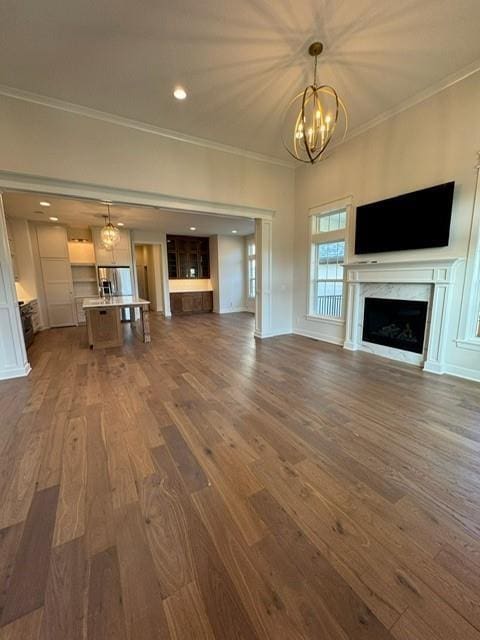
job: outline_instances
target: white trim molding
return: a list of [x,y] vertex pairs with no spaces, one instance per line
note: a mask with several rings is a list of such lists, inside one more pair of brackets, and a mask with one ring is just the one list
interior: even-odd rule
[[254,218],[271,220],[275,215],[275,210],[245,206],[240,204],[232,204],[174,196],[167,194],[130,190],[86,183],[61,180],[45,177],[4,171],[0,171],[0,190],[27,191],[40,192],[45,194],[58,195],[66,197],[92,199],[98,201],[110,200],[118,203],[149,206],[165,210],[180,211],[196,214],[203,214],[240,217],[250,219]]
[[14,277],[2,197],[0,191],[0,376],[1,380],[19,377],[28,375],[31,369],[27,356],[25,345],[21,320],[14,283]]
[[336,345],[338,346],[342,346],[344,342],[343,338],[341,338],[325,334],[320,334],[298,329],[294,329],[293,332],[294,335],[297,335],[311,339]]
[[255,224],[256,266],[256,287],[255,310],[255,328],[254,335],[258,338],[272,337],[271,323],[272,321],[272,221],[268,220],[256,219]]
[[468,249],[462,297],[457,344],[464,348],[467,343],[480,344],[480,339],[477,335],[480,311],[480,151],[477,151],[477,164],[475,168],[475,190],[471,222],[469,234]]
[[424,358],[396,349],[383,349],[381,355],[392,358],[423,365],[423,369],[432,373],[442,374],[447,372],[445,357],[446,344],[452,301],[451,291],[455,281],[457,268],[465,260],[458,258],[437,259],[383,263],[353,263],[345,265],[348,286],[346,316],[346,330],[344,348],[350,350],[370,350],[369,345],[363,342],[359,332],[363,322],[363,306],[361,298],[362,288],[373,283],[391,285],[395,295],[395,285],[402,287],[406,285],[430,285],[431,291],[429,298],[429,327],[426,336],[426,350]]

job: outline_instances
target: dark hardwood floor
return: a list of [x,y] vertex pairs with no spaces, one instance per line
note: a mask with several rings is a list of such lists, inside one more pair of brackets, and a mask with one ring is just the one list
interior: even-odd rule
[[206,639],[339,640],[479,640],[480,632],[480,387],[474,383],[426,374],[415,368],[291,335],[257,342],[252,338],[253,319],[248,315],[179,317],[169,322],[152,316],[152,345],[145,345],[130,337],[122,348],[90,352],[84,328],[53,330],[38,335],[30,352],[33,370],[29,378],[0,383],[0,640],[202,640]]

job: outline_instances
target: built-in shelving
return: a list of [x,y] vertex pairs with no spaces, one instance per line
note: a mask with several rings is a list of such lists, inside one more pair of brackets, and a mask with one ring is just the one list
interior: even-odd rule
[[98,291],[95,264],[75,263],[71,263],[72,272],[72,276],[77,315],[77,321],[80,325],[86,322],[85,314],[82,307],[84,298],[94,297],[98,295]]

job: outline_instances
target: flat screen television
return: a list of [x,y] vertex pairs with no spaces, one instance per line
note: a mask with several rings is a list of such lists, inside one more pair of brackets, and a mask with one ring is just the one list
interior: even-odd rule
[[355,254],[363,254],[448,246],[454,186],[454,181],[357,207],[355,237]]

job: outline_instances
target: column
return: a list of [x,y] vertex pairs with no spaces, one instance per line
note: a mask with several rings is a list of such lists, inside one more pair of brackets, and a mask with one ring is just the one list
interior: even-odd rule
[[255,219],[256,270],[256,286],[255,309],[255,337],[260,338],[270,337],[271,333],[272,296],[272,220]]
[[31,368],[27,358],[19,309],[15,290],[13,270],[11,261],[2,196],[0,191],[0,380],[29,375]]

